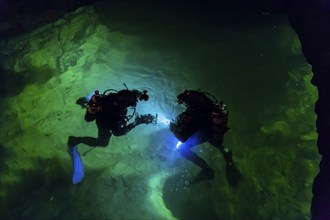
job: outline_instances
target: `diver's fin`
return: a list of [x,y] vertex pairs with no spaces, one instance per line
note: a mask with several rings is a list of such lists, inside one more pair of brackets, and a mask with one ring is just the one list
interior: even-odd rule
[[77,184],[81,182],[84,177],[84,170],[80,155],[77,149],[77,145],[69,149],[69,153],[73,163],[73,175],[72,180],[73,184]]

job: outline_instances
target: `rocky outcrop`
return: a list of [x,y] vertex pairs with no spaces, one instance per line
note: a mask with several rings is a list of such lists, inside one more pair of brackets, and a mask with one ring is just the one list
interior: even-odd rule
[[318,89],[319,97],[315,105],[315,111],[317,115],[316,125],[318,134],[318,141],[317,143],[319,152],[322,156],[322,159],[320,163],[320,173],[315,177],[313,185],[313,198],[311,208],[312,219],[330,219],[330,147],[330,100],[330,89],[329,91],[330,80],[330,2],[326,0],[319,1],[307,0],[292,0],[288,6],[287,14],[293,27],[299,36],[302,46],[303,52],[308,62],[312,65],[314,74],[312,82]]
[[96,1],[94,0],[68,0],[70,1],[62,0],[52,1],[48,0],[44,1],[33,0],[29,1],[19,0],[15,0],[11,1],[0,1],[0,37],[10,37],[19,34],[21,34],[55,21],[62,17],[66,13],[74,10],[78,7],[86,5]]

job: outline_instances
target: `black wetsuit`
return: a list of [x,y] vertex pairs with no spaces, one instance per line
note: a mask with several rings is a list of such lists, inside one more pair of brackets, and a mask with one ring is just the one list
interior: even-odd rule
[[76,145],[82,143],[94,147],[100,146],[105,148],[109,143],[112,134],[116,136],[120,136],[128,133],[131,129],[135,127],[135,123],[127,124],[126,123],[127,108],[131,106],[136,106],[137,100],[137,96],[135,91],[127,90],[123,90],[116,93],[111,93],[105,96],[101,96],[97,97],[97,101],[101,109],[98,113],[92,114],[87,110],[85,115],[85,119],[88,123],[95,120],[98,128],[98,138],[90,137],[79,137],[69,136],[68,143],[69,147],[72,147]]
[[200,167],[204,170],[210,169],[207,163],[195,153],[191,149],[194,145],[200,144],[204,142],[209,142],[215,147],[221,151],[228,165],[233,164],[232,157],[232,152],[227,148],[223,147],[223,136],[227,129],[227,118],[225,118],[223,126],[223,132],[217,133],[216,138],[214,138],[213,127],[211,113],[214,106],[213,101],[208,98],[204,93],[198,91],[192,90],[187,90],[177,96],[180,104],[184,103],[188,109],[182,113],[178,117],[177,124],[172,124],[171,127],[172,132],[180,139],[182,137],[184,141],[189,140],[185,143],[183,143],[179,150],[181,155],[187,159]]

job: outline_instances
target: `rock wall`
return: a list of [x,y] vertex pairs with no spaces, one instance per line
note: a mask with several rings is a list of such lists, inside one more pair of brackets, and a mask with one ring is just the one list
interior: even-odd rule
[[73,11],[79,7],[95,2],[95,0],[55,0],[57,1],[47,0],[43,1],[33,0],[26,1],[22,0],[0,0],[0,38],[4,37],[8,37],[21,34],[32,30],[43,25],[53,22],[62,17],[67,12]]
[[317,1],[309,0],[292,0],[288,6],[287,14],[293,27],[296,31],[301,41],[303,52],[308,62],[312,65],[314,74],[312,82],[318,89],[319,97],[315,105],[315,111],[317,115],[316,125],[318,134],[318,141],[317,143],[319,152],[322,156],[322,159],[320,163],[320,173],[315,177],[313,185],[313,198],[311,208],[311,214],[313,219],[330,219],[330,145],[330,92],[329,88],[330,82],[330,1],[326,0]]

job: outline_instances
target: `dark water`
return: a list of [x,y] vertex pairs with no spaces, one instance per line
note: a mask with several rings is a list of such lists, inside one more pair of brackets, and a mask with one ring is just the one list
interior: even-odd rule
[[[170,68],[173,63],[183,70],[193,82],[195,88],[205,89],[213,93],[218,93],[232,105],[240,105],[241,111],[251,115],[259,110],[261,106],[255,103],[262,103],[263,106],[278,106],[286,102],[286,84],[289,77],[287,71],[307,65],[301,53],[293,54],[290,50],[297,43],[295,34],[288,24],[286,17],[278,15],[268,16],[246,12],[206,8],[201,9],[197,6],[190,8],[186,4],[173,5],[162,4],[148,8],[142,4],[137,4],[136,7],[127,8],[128,14],[122,13],[111,6],[101,13],[104,22],[114,29],[129,34],[135,34],[141,37],[140,48],[144,55],[137,54],[130,59],[141,65],[145,63],[156,68]],[[257,117],[261,114],[253,114]],[[154,56],[158,53],[158,57]]]
[[[23,40],[11,40],[22,45],[12,48],[6,47],[2,62],[3,70],[1,88],[2,106],[9,108],[2,113],[0,161],[2,175],[1,188],[3,207],[0,217],[16,219],[138,219],[176,218],[181,219],[308,219],[311,196],[311,181],[317,170],[318,158],[315,145],[316,135],[307,135],[314,131],[315,116],[313,106],[316,99],[316,90],[310,84],[311,71],[300,51],[300,45],[296,35],[289,25],[286,16],[259,13],[197,4],[159,3],[115,3],[96,3],[94,13],[88,12],[74,22],[85,24],[89,28],[98,24],[106,25],[106,36],[103,40],[93,41],[83,28],[78,30],[70,18],[63,26],[71,27],[60,35],[63,40],[74,34],[74,43],[51,44],[47,50],[51,56],[57,57],[57,62],[42,56],[34,63],[24,59],[25,55],[42,49],[42,42],[30,40],[37,45],[24,44]],[[69,160],[66,156],[66,137],[77,131],[88,134],[96,134],[96,129],[82,122],[83,114],[69,108],[74,108],[73,101],[98,86],[108,88],[107,80],[119,87],[123,82],[141,88],[148,88],[151,94],[157,97],[148,108],[172,118],[177,110],[174,105],[176,95],[184,89],[200,89],[210,92],[226,102],[230,112],[229,125],[231,129],[225,137],[225,144],[232,149],[241,177],[239,185],[233,188],[227,183],[224,161],[218,151],[207,143],[193,149],[216,170],[216,179],[191,185],[190,181],[198,172],[198,168],[177,155],[168,149],[171,134],[167,129],[145,130],[149,143],[135,154],[126,149],[116,148],[117,145],[144,146],[145,142],[139,135],[124,139],[114,139],[112,148],[98,151],[91,157],[83,159],[88,165],[85,182],[81,185],[72,187],[69,181],[71,173]],[[159,180],[159,191],[165,206],[172,215],[164,214],[164,207],[160,207],[158,200],[148,200],[154,191],[150,179]],[[132,172],[127,168],[123,168],[123,173],[115,173],[121,159],[137,169],[141,166],[145,170]],[[42,33],[45,39],[51,42],[54,28]],[[92,49],[80,48],[84,41],[91,48],[98,47],[97,53],[91,53]],[[40,107],[38,116],[25,113],[31,111],[31,107]],[[112,170],[99,164],[111,163]],[[163,183],[157,175],[165,172]],[[4,45],[15,45],[9,40]],[[69,129],[72,124],[80,129]],[[111,77],[106,73],[114,71]],[[39,90],[45,94],[36,94]],[[85,60],[79,59],[87,55]]]

